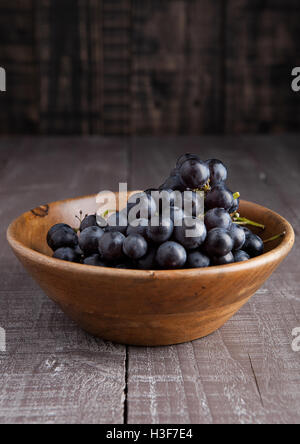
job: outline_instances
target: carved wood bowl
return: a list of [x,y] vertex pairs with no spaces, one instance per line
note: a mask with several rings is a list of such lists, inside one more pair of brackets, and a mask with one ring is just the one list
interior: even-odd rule
[[8,240],[16,256],[49,297],[59,305],[64,312],[86,331],[107,340],[126,344],[154,346],[181,343],[203,337],[217,330],[239,310],[269,277],[291,250],[294,242],[293,228],[283,217],[264,207],[245,201],[241,201],[240,214],[264,224],[266,228],[260,235],[265,239],[284,231],[286,235],[268,245],[266,253],[259,257],[245,262],[202,269],[187,269],[167,271],[152,271],[128,270],[89,266],[61,261],[51,257],[52,253],[46,244],[46,235],[49,228],[56,223],[64,222],[77,227],[75,216],[81,209],[84,213],[93,213],[96,209],[95,195],[48,204],[23,214],[9,226],[7,234]]

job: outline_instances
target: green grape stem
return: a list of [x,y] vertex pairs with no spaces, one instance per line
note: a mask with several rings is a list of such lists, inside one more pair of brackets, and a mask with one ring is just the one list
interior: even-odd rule
[[263,241],[264,243],[265,244],[273,241],[285,236],[286,232],[285,231],[272,237],[268,239]]
[[259,223],[248,219],[243,217],[237,216],[234,213],[233,218],[233,222],[240,225],[245,225],[254,226],[260,228],[264,230],[265,229],[265,225]]

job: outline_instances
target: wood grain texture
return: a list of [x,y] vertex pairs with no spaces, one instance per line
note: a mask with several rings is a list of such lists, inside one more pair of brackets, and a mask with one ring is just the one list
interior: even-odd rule
[[[0,353],[0,422],[105,422],[114,421],[121,424],[125,419],[123,409],[126,404],[128,422],[207,423],[300,423],[300,354],[292,351],[292,329],[300,326],[299,267],[299,249],[297,236],[300,232],[299,193],[299,135],[276,137],[241,137],[137,138],[125,145],[123,141],[99,138],[69,139],[2,139],[0,143],[0,214],[2,223],[0,227],[0,324],[8,330],[8,354]],[[118,179],[130,179],[130,188],[146,188],[162,181],[179,154],[187,151],[198,152],[203,158],[220,157],[230,166],[230,187],[241,192],[243,198],[265,205],[285,216],[293,224],[296,234],[296,246],[292,253],[265,285],[221,330],[205,339],[182,345],[155,349],[130,347],[128,351],[128,369],[127,394],[124,399],[125,371],[125,349],[88,337],[62,314],[43,294],[15,260],[5,240],[5,229],[10,221],[24,211],[50,201],[94,192],[102,187],[117,189]],[[113,383],[113,399],[109,400],[110,392]]]
[[36,133],[38,127],[39,109],[39,92],[37,88],[38,78],[38,74],[36,69],[34,27],[33,4],[34,0],[18,0],[14,2],[7,0],[2,0],[0,7],[0,66],[6,69],[6,93],[1,93],[0,100],[0,134],[7,134],[11,133],[18,134]]
[[44,134],[98,134],[103,132],[103,103],[102,64],[103,60],[102,33],[102,0],[74,0],[55,1],[43,0],[36,3],[36,20],[35,25],[36,35],[37,55],[40,73],[40,101],[39,108],[40,112],[39,131]]
[[175,134],[180,133],[201,133],[209,131],[216,132],[221,131],[223,122],[222,93],[222,79],[221,75],[222,61],[221,35],[222,31],[222,1],[211,2],[207,0],[193,1],[145,1],[133,0],[132,9],[133,38],[132,45],[132,133],[158,134],[163,133]]
[[131,53],[130,46],[132,29],[131,4],[131,0],[119,0],[111,2],[110,0],[102,0],[103,6],[102,12],[103,54],[103,134],[131,134],[131,93],[130,89],[131,79]]
[[299,33],[299,0],[278,0],[271,2],[255,0],[125,0],[18,0],[14,2],[2,0],[0,7],[0,62],[7,71],[7,92],[1,95],[0,134],[28,133],[51,134],[204,134],[211,133],[280,132],[284,130],[299,130],[300,96],[291,90],[291,72],[300,56]]
[[300,55],[300,45],[296,36],[300,31],[299,17],[300,9],[299,2],[295,0],[269,2],[256,0],[231,0],[227,2],[225,25],[226,30],[225,61],[226,82],[224,91],[226,99],[226,131],[230,133],[251,132],[269,132],[298,131],[299,126],[298,117],[300,109],[299,97],[291,90],[291,71]]
[[[2,139],[0,145],[0,172],[1,217],[0,240],[1,244],[0,259],[0,325],[7,333],[7,353],[0,353],[0,423],[122,423],[124,415],[125,363],[126,352],[124,347],[93,338],[83,332],[64,316],[58,307],[49,301],[14,258],[5,240],[5,225],[20,212],[61,196],[75,195],[106,187],[117,188],[119,176],[126,181],[127,173],[127,162],[126,147],[122,141],[99,139],[29,139]],[[113,178],[110,170],[112,166],[116,174]],[[106,152],[110,152],[109,160]]]

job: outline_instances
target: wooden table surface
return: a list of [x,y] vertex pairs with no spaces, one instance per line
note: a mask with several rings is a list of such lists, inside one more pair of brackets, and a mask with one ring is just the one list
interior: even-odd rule
[[198,152],[205,158],[220,157],[230,167],[230,188],[240,191],[243,198],[258,202],[284,215],[293,224],[297,237],[300,221],[300,135],[277,136],[176,138],[155,139],[151,138],[119,139],[98,138],[0,138],[0,216],[0,326],[6,330],[6,352],[0,352],[0,423],[271,423],[300,423],[300,353],[292,351],[293,329],[300,326],[299,262],[300,254],[297,244],[290,256],[247,304],[221,329],[207,338],[176,346],[152,348],[117,345],[90,336],[69,320],[26,273],[11,252],[5,237],[6,229],[10,221],[26,210],[51,201],[98,192],[102,189],[117,190],[119,182],[127,181],[132,189],[143,188],[158,185],[167,174],[181,152]]

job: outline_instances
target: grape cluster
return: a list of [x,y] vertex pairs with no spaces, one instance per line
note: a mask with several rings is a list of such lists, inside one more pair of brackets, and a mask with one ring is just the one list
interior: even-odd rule
[[[143,193],[137,193],[129,198],[126,208],[105,218],[94,215],[88,215],[81,221],[78,233],[68,225],[61,223],[55,225],[48,231],[47,243],[54,252],[53,258],[90,265],[125,269],[163,269],[200,268],[216,265],[221,265],[244,261],[260,255],[265,251],[262,239],[244,226],[237,212],[239,207],[239,193],[234,193],[227,188],[226,183],[228,174],[227,169],[220,160],[214,159],[203,161],[195,154],[185,154],[178,159],[176,166],[162,185],[157,188],[148,189]],[[201,212],[201,192],[204,197],[204,207]],[[132,211],[135,217],[131,218]]]

